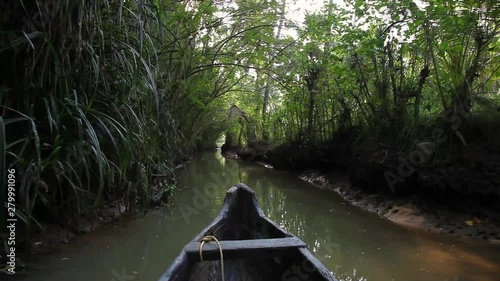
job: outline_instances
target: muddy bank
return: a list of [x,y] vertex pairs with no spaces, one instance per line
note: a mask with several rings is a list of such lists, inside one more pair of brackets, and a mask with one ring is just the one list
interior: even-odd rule
[[[481,135],[474,133],[463,134],[469,141],[465,147],[438,128],[438,139],[422,134],[422,141],[415,140],[413,144],[396,141],[395,136],[380,134],[373,136],[355,128],[339,131],[331,140],[321,142],[291,141],[269,149],[266,154],[271,165],[277,169],[291,171],[299,174],[303,179],[329,189],[333,189],[349,202],[355,205],[398,223],[435,232],[494,242],[500,239],[500,128],[491,127]],[[432,127],[425,130],[433,133]],[[439,141],[445,137],[447,142]]]
[[479,204],[474,200],[460,202],[452,200],[447,204],[438,204],[420,195],[414,195],[406,197],[393,196],[389,194],[369,192],[352,186],[345,173],[337,172],[324,173],[313,170],[309,170],[298,175],[302,180],[312,183],[321,187],[333,190],[343,197],[346,201],[365,210],[375,213],[382,217],[404,226],[421,229],[437,233],[500,244],[500,205],[496,208]]
[[54,224],[42,223],[44,231],[39,230],[30,238],[31,246],[30,253],[48,253],[54,251],[60,244],[68,242],[77,237],[93,231],[106,224],[120,220],[132,215],[123,204],[119,203],[103,204],[96,212],[96,218],[92,219],[82,216],[77,219],[78,223],[77,225],[66,226],[59,224]]

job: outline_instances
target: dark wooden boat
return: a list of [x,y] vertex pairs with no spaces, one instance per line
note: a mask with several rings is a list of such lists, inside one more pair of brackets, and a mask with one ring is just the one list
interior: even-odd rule
[[[189,243],[184,248],[160,279],[160,281],[193,281],[198,280],[251,281],[270,280],[283,281],[324,280],[337,281],[327,268],[307,250],[305,243],[295,236],[285,231],[274,222],[265,216],[258,202],[254,192],[244,184],[237,184],[227,192],[222,208],[217,218]],[[203,238],[208,235],[215,236],[220,243],[223,253],[222,264],[220,250],[216,242],[205,242],[203,246],[202,257],[200,257],[200,245]],[[222,278],[221,263],[223,266],[224,278]]]

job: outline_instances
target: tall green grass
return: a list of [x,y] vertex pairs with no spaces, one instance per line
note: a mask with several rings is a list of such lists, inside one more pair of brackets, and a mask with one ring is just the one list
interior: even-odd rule
[[14,167],[20,177],[18,181],[19,205],[25,216],[27,234],[36,218],[53,221],[74,223],[78,215],[92,216],[104,201],[117,200],[128,206],[148,206],[151,199],[151,183],[153,174],[173,175],[171,168],[176,158],[183,153],[182,135],[175,124],[172,112],[175,106],[167,102],[171,97],[168,89],[175,79],[165,82],[165,77],[176,77],[175,60],[167,58],[176,44],[171,28],[160,20],[175,11],[177,4],[171,1],[71,1],[53,0],[50,6],[43,0],[13,1],[5,7],[6,17],[1,24],[0,61],[2,65],[0,76],[0,168],[2,179],[7,167]]

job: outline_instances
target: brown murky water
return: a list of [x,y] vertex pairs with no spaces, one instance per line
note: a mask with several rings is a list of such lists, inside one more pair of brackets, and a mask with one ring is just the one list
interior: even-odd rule
[[[156,281],[170,264],[185,244],[189,241],[216,216],[223,201],[225,193],[232,184],[239,182],[245,183],[255,190],[264,211],[268,216],[289,231],[303,239],[315,255],[342,281],[500,281],[500,246],[471,242],[421,231],[409,230],[347,204],[334,192],[318,189],[287,173],[272,170],[242,162],[222,158],[219,152],[209,152],[196,157],[181,178],[174,202],[170,208],[153,210],[147,216],[112,224],[62,247],[58,253],[38,257],[33,268],[15,279],[31,281],[86,281],[90,280],[113,281]],[[213,192],[204,194],[208,186]]]

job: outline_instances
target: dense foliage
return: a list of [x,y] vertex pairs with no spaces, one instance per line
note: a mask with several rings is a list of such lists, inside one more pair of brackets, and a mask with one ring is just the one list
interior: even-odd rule
[[33,213],[37,209],[40,217],[65,218],[84,214],[92,215],[103,201],[119,201],[126,205],[149,205],[154,191],[163,194],[164,190],[152,190],[153,179],[159,175],[174,178],[173,167],[198,148],[212,145],[223,133],[231,144],[246,145],[259,141],[270,145],[296,141],[312,144],[333,139],[338,132],[359,128],[368,135],[399,142],[410,146],[429,135],[427,128],[439,125],[449,131],[455,144],[467,145],[478,133],[470,133],[472,128],[478,128],[486,138],[490,127],[500,123],[498,83],[500,62],[498,37],[500,5],[495,1],[430,1],[427,5],[419,1],[365,1],[325,2],[322,11],[307,14],[303,22],[290,13],[292,4],[285,0],[185,1],[139,0],[121,1],[48,1],[32,0],[2,2],[0,50],[0,104],[2,112],[0,120],[0,177],[5,181],[7,168],[16,168],[19,180],[18,199],[22,211],[17,214],[30,226],[34,220]]

